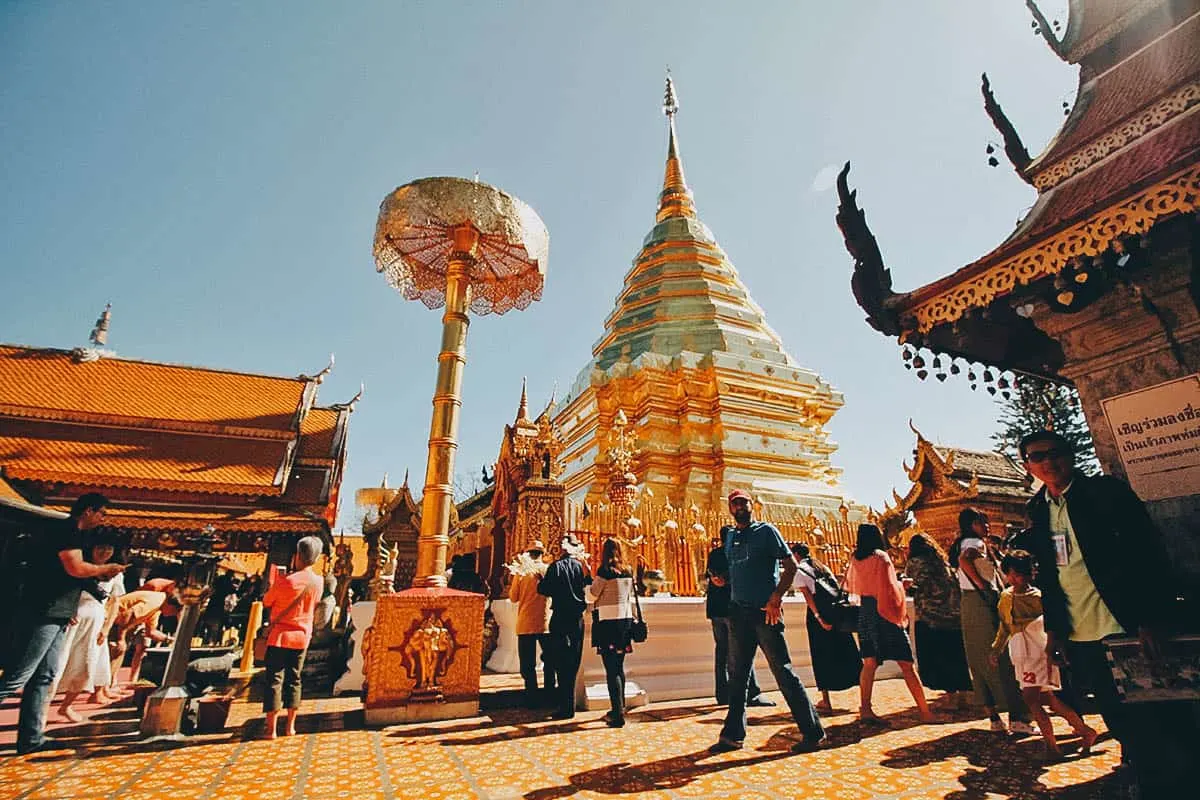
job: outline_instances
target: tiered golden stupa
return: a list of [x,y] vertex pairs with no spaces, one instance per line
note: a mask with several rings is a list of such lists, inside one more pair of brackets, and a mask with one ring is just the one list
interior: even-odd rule
[[748,489],[771,511],[833,512],[844,504],[836,488],[840,472],[829,459],[836,447],[823,427],[843,404],[843,396],[815,372],[799,365],[767,322],[723,250],[698,216],[679,156],[675,124],[678,107],[673,82],[668,75],[664,105],[669,131],[666,171],[655,223],[633,264],[589,364],[582,371],[554,420],[564,440],[565,488],[573,501],[602,502],[610,478],[606,451],[618,411],[625,410],[639,448],[633,469],[641,485],[678,506],[722,507],[725,494],[735,488]]

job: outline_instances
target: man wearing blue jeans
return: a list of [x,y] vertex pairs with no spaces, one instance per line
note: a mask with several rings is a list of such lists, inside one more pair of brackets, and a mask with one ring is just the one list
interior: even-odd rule
[[[706,615],[712,626],[715,649],[714,669],[715,681],[715,700],[718,705],[728,705],[728,693],[729,677],[733,672],[731,644],[731,627],[729,619],[730,591],[728,576],[728,564],[724,544],[726,537],[732,533],[732,526],[725,526],[721,532],[721,537],[713,542],[713,549],[707,558],[706,573],[708,584],[706,591]],[[776,704],[763,696],[758,684],[753,662],[751,662],[747,685],[747,705],[753,707],[770,707]]]
[[750,668],[757,648],[761,648],[802,736],[792,748],[792,752],[809,752],[817,749],[825,738],[825,732],[803,684],[792,668],[782,620],[782,598],[796,575],[797,563],[775,526],[752,520],[750,494],[736,489],[727,498],[735,526],[726,541],[731,592],[729,615],[734,668],[729,687],[729,709],[718,741],[709,751],[717,753],[741,749],[744,745],[747,721],[746,710],[746,691]]
[[83,560],[84,533],[101,524],[108,501],[101,494],[84,494],[76,500],[67,519],[57,523],[40,538],[38,550],[31,559],[29,572],[26,577],[27,594],[23,610],[27,612],[11,666],[0,681],[0,701],[23,689],[18,726],[17,754],[33,753],[45,746],[44,731],[49,689],[53,682],[66,629],[75,616],[84,578],[109,579],[124,570],[124,565],[116,564],[95,565]]

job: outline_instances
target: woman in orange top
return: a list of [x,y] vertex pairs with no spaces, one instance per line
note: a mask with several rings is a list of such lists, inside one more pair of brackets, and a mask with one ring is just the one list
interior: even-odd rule
[[312,637],[314,613],[322,594],[323,582],[312,568],[324,547],[318,537],[309,536],[299,539],[292,564],[294,571],[285,577],[275,579],[263,599],[263,604],[270,614],[265,661],[267,686],[264,696],[266,739],[276,738],[277,715],[281,704],[287,711],[287,725],[284,735],[294,735],[296,718],[301,698],[301,673],[305,654]]
[[848,592],[860,596],[859,637],[863,665],[860,677],[860,720],[880,722],[871,705],[874,676],[879,663],[886,660],[895,660],[899,665],[906,683],[917,705],[922,722],[934,721],[928,707],[920,680],[913,665],[913,656],[908,636],[905,594],[889,556],[881,532],[875,525],[863,524],[858,526],[856,546],[847,571],[846,588]]

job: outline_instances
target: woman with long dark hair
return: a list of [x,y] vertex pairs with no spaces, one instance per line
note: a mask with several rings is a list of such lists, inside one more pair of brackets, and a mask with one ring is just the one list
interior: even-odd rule
[[908,635],[905,594],[886,549],[886,545],[878,526],[860,523],[857,532],[856,547],[848,567],[846,585],[847,591],[860,597],[859,640],[863,663],[860,678],[860,721],[879,722],[880,718],[874,713],[871,703],[875,672],[882,661],[892,660],[898,663],[907,686],[915,701],[922,721],[931,722],[934,718],[928,707],[921,683],[913,664],[913,657]]
[[604,664],[611,706],[611,710],[604,718],[609,727],[623,727],[625,686],[624,658],[632,649],[632,627],[635,619],[634,602],[634,583],[632,571],[625,561],[620,543],[616,539],[610,538],[604,541],[601,562],[592,583],[593,611],[592,641]]
[[984,513],[974,508],[964,508],[959,515],[959,534],[948,552],[950,563],[956,567],[956,575],[961,592],[961,619],[963,643],[977,702],[987,711],[992,731],[1005,732],[1005,726],[998,712],[1005,709],[1009,716],[1008,732],[1026,736],[1034,733],[1028,709],[1021,697],[1012,665],[1006,653],[1002,654],[998,666],[990,664],[991,646],[999,626],[997,605],[1002,585],[998,567],[988,553],[987,542],[989,520]]
[[965,656],[961,628],[961,604],[955,575],[948,563],[946,554],[933,538],[923,533],[915,533],[909,541],[909,553],[904,575],[912,581],[916,617],[915,628],[915,644],[922,682],[927,688],[948,692],[957,697],[959,707],[964,708],[968,701],[966,693],[973,688]]
[[792,586],[804,596],[807,608],[806,625],[816,683],[823,699],[814,706],[818,712],[829,713],[833,711],[830,692],[853,688],[859,681],[863,664],[858,647],[851,633],[835,630],[828,620],[822,619],[815,596],[818,580],[827,581],[836,588],[837,579],[827,567],[811,555],[808,545],[801,542],[792,545],[791,549],[798,562],[798,570]]

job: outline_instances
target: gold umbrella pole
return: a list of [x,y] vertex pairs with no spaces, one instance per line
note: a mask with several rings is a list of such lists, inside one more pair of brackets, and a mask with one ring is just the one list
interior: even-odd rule
[[438,368],[428,446],[428,457],[422,505],[421,531],[418,540],[417,564],[413,587],[446,587],[445,575],[450,512],[453,501],[452,480],[456,451],[463,372],[466,361],[465,345],[469,325],[468,308],[471,269],[475,261],[480,234],[472,225],[464,224],[453,228],[453,249],[448,259],[446,274],[447,281],[441,350],[438,357]]

